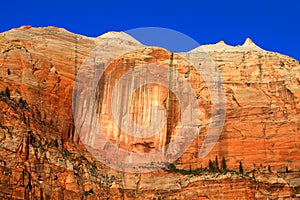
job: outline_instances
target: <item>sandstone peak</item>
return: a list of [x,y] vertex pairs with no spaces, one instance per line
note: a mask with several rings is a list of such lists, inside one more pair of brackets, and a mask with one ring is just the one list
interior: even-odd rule
[[219,45],[227,45],[224,40],[222,40],[217,43]]
[[253,45],[254,44],[251,38],[246,38],[246,39],[243,45]]
[[13,28],[13,29],[9,31],[15,30],[14,31],[28,30],[32,29],[30,30],[38,31],[42,31],[55,30],[59,30],[68,32],[72,34],[75,34],[73,33],[72,33],[63,28],[58,27],[54,26],[42,27],[34,27],[30,25],[24,25],[22,26],[17,28]]
[[[34,27],[27,25],[26,26],[22,26],[18,28],[14,28],[6,32],[1,33],[1,35],[5,36],[9,40],[14,38],[16,39],[21,37],[22,39],[26,38],[29,40],[33,37],[35,37],[39,35],[55,35],[53,34],[60,35],[67,35],[71,37],[74,37],[75,35],[79,36],[78,34],[75,34],[63,28],[55,27],[56,26],[40,27]],[[80,36],[83,37],[88,38],[85,36]]]
[[111,38],[118,39],[124,41],[126,41],[137,44],[142,44],[134,38],[128,34],[124,32],[111,31],[103,34],[96,38],[99,39],[106,39]]
[[263,51],[263,49],[262,49],[253,42],[252,39],[248,38],[247,37],[243,45],[242,44],[242,48],[252,50]]
[[202,45],[190,51],[192,53],[204,51],[209,52],[238,52],[257,51],[265,51],[259,47],[249,38],[247,38],[244,43],[243,45],[239,45],[233,46],[226,44],[223,40],[216,43],[217,44],[212,44]]

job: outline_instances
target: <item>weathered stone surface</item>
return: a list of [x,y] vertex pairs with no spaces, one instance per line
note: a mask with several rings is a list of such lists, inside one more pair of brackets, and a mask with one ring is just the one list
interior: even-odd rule
[[[151,173],[139,174],[118,172],[98,161],[88,152],[79,140],[72,117],[72,97],[75,77],[84,61],[95,47],[106,38],[114,37],[117,33],[108,33],[97,38],[90,38],[74,34],[56,27],[34,28],[26,26],[0,34],[0,92],[0,135],[0,197],[6,199],[34,199],[42,196],[46,199],[175,199],[234,199],[299,198],[300,184],[299,180],[300,160],[299,152],[300,136],[300,104],[300,67],[299,62],[289,57],[276,53],[264,51],[248,39],[243,46],[231,47],[222,42],[214,45],[206,45],[187,53],[174,54],[172,61],[178,72],[189,80],[199,97],[198,102],[201,112],[200,119],[204,122],[209,121],[211,114],[211,97],[203,80],[186,61],[185,57],[201,56],[204,50],[211,56],[221,73],[226,94],[226,120],[220,139],[209,155],[203,159],[197,157],[209,125],[204,123],[198,137],[174,165],[180,170],[159,170]],[[168,115],[172,123],[167,123],[159,133],[148,139],[138,139],[121,132],[114,123],[109,108],[110,104],[108,98],[97,105],[101,107],[98,113],[109,140],[124,149],[134,152],[150,152],[163,147],[174,136],[176,127],[181,124],[179,103],[174,94],[169,98],[168,89],[157,85],[148,85],[133,93],[130,105],[132,119],[138,124],[146,125],[152,122],[148,110],[150,106],[158,104],[167,109],[166,101],[171,100],[173,106]],[[147,48],[123,33],[121,37],[116,38],[113,43],[106,46],[108,54],[113,57],[117,48],[132,47],[133,53],[126,54],[112,62],[105,73],[106,77],[103,85],[98,85],[98,97],[112,95],[112,88],[117,80],[138,60],[142,65],[151,62],[159,63],[167,69],[170,65],[171,53],[161,48]],[[206,171],[195,173],[191,170],[208,166],[208,160],[215,160],[215,156],[226,159],[227,168],[233,170],[226,173]],[[237,174],[240,160],[243,164],[244,176]],[[130,98],[128,94],[120,94],[119,99]],[[89,130],[82,133],[89,137]]]

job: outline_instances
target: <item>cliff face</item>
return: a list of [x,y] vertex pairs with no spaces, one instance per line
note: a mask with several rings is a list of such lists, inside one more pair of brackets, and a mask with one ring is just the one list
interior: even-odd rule
[[295,170],[299,170],[299,159],[297,155],[299,140],[299,91],[299,62],[291,58],[276,53],[263,51],[248,39],[244,45],[236,47],[227,47],[222,43],[201,47],[209,51],[219,69],[222,76],[226,92],[226,120],[222,134],[218,144],[214,150],[216,154],[228,158],[229,163],[233,164],[239,160],[244,161],[244,166],[250,168],[255,164],[270,165],[278,169],[285,165]]
[[[85,117],[91,110],[77,111],[73,121],[72,112],[72,98],[76,75],[85,71],[84,62],[95,47],[107,38],[112,37],[118,33],[108,33],[97,38],[90,38],[74,34],[55,27],[41,28],[22,27],[0,34],[0,102],[1,106],[0,117],[0,196],[4,198],[29,199],[42,196],[46,199],[107,199],[132,199],[136,198],[151,199],[203,199],[214,198],[259,199],[281,197],[296,197],[299,192],[299,184],[300,104],[300,67],[299,62],[289,57],[276,53],[264,51],[248,39],[243,46],[231,47],[222,42],[212,45],[205,45],[186,53],[174,54],[160,48],[145,47],[125,34],[115,39],[113,44],[108,44],[106,52],[113,57],[117,49],[125,46],[133,51],[112,61],[97,85],[96,103],[99,122],[108,140],[129,152],[140,153],[148,153],[161,149],[176,136],[176,131],[182,123],[180,101],[175,93],[170,93],[167,88],[156,84],[145,85],[131,94],[126,90],[117,94],[116,99],[120,102],[130,99],[129,106],[117,103],[120,109],[128,109],[132,120],[141,125],[149,125],[157,118],[155,113],[149,114],[149,106],[158,105],[167,110],[165,124],[155,136],[143,139],[128,135],[117,126],[114,121],[109,97],[113,96],[113,89],[120,77],[135,66],[138,74],[149,73],[147,68],[139,70],[138,66],[153,62],[159,63],[162,71],[167,70],[171,66],[190,83],[197,97],[197,104],[200,108],[199,119],[203,122],[209,122],[212,113],[211,94],[202,78],[185,58],[201,56],[205,50],[210,56],[219,70],[222,78],[226,97],[226,117],[221,137],[208,156],[200,159],[198,155],[209,127],[209,123],[202,123],[196,138],[175,163],[175,167],[162,169],[149,173],[131,173],[121,172],[110,168],[93,157],[82,143],[93,141],[93,129],[85,129],[91,124]],[[211,171],[204,169],[216,156],[225,158],[228,171]],[[84,122],[80,141],[74,125],[74,120]],[[244,176],[233,171],[238,171],[240,160],[243,166]],[[174,90],[182,90],[179,85],[172,85]],[[163,77],[166,81],[171,77]],[[79,99],[77,103],[84,103]]]

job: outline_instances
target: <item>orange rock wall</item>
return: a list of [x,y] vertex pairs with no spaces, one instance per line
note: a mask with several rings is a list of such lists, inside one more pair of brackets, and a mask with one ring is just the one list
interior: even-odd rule
[[[9,87],[10,97],[1,96],[0,131],[0,198],[31,199],[43,196],[47,199],[79,199],[83,197],[87,199],[132,199],[140,197],[147,199],[202,199],[209,198],[264,199],[268,197],[296,197],[299,192],[298,172],[291,177],[285,176],[279,181],[275,172],[286,170],[299,171],[300,117],[299,113],[300,83],[300,67],[299,62],[289,57],[266,51],[209,52],[222,76],[226,94],[226,120],[220,139],[210,154],[204,159],[198,158],[198,153],[207,130],[208,126],[202,127],[199,137],[175,163],[179,169],[194,169],[208,165],[208,160],[225,157],[229,169],[237,170],[241,160],[245,171],[258,170],[263,172],[269,164],[274,174],[267,180],[262,178],[257,182],[247,178],[225,176],[220,179],[209,176],[208,180],[197,180],[180,174],[161,171],[139,175],[122,173],[112,170],[94,159],[79,142],[72,118],[72,98],[75,76],[81,65],[102,38],[89,38],[71,33],[54,27],[42,28],[25,27],[0,34],[0,92]],[[173,98],[174,109],[169,113],[172,126],[166,127],[157,135],[148,141],[134,139],[124,134],[119,134],[110,117],[102,121],[108,128],[108,139],[133,152],[145,152],[161,148],[166,142],[168,129],[173,131],[180,122],[176,113],[181,113],[175,95]],[[149,123],[149,115],[144,109],[156,102],[164,106],[168,91],[162,87],[153,85],[133,94],[131,106],[132,118],[138,123]],[[209,93],[200,77],[191,73],[189,80],[201,97],[198,101],[203,113],[203,120],[209,119],[211,107]],[[158,48],[150,48],[146,50],[141,50],[135,55],[130,54],[123,56],[131,63],[142,55],[158,57],[160,63],[169,66],[170,60],[170,53]],[[188,63],[182,58],[189,53],[174,57],[180,73],[185,74]],[[122,70],[105,72],[115,78],[122,74]],[[99,116],[105,118],[101,112],[108,108],[105,103]],[[110,88],[102,93],[109,95]],[[141,46],[133,43],[136,48]]]

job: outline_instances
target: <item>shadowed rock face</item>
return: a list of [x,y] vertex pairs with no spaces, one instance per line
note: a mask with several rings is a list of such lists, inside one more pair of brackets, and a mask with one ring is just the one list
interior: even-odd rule
[[[164,127],[154,136],[146,139],[138,139],[123,132],[114,122],[110,107],[110,100],[115,84],[123,74],[131,69],[138,62],[143,65],[154,61],[167,69],[171,66],[189,81],[198,97],[197,101],[201,112],[199,118],[202,123],[199,135],[180,158],[175,163],[176,168],[181,170],[160,170],[144,174],[124,173],[112,169],[95,159],[82,144],[76,132],[72,115],[72,98],[75,78],[82,69],[84,62],[96,46],[104,40],[116,36],[115,32],[105,34],[97,38],[90,38],[74,34],[56,27],[38,28],[23,27],[0,34],[0,92],[0,141],[0,197],[7,199],[34,199],[42,196],[46,199],[133,199],[137,198],[146,199],[225,199],[260,199],[280,197],[296,197],[299,192],[299,181],[300,157],[299,153],[300,135],[300,86],[300,67],[299,62],[289,57],[276,53],[265,51],[258,47],[249,39],[241,46],[231,47],[222,42],[211,45],[205,45],[186,53],[174,54],[160,48],[145,47],[124,33],[115,38],[113,44],[107,44],[107,54],[114,56],[117,48],[127,47],[133,51],[115,59],[108,67],[102,79],[97,83],[96,102],[98,122],[104,128],[108,140],[122,148],[132,152],[147,153],[163,147],[175,136],[175,130],[182,124],[180,102],[177,96],[161,85],[151,84],[140,87],[130,96],[125,90],[116,97],[121,101],[130,98],[129,109],[119,104],[121,109],[128,109],[132,120],[140,125],[148,125],[152,123],[149,108],[154,105],[158,105],[167,110]],[[206,158],[199,158],[198,154],[209,126],[209,122],[212,112],[211,96],[203,79],[185,58],[203,56],[203,51],[209,54],[220,72],[223,81],[226,98],[226,118],[220,140]],[[193,171],[202,167],[207,168],[209,160],[215,160],[215,156],[226,159],[227,169],[238,171],[241,160],[245,172],[243,177],[232,171],[224,173],[203,170],[200,174]],[[82,129],[80,133],[88,139],[92,132]],[[90,111],[85,109],[81,115],[81,120],[88,121],[83,116]],[[180,90],[180,84],[175,86]]]

